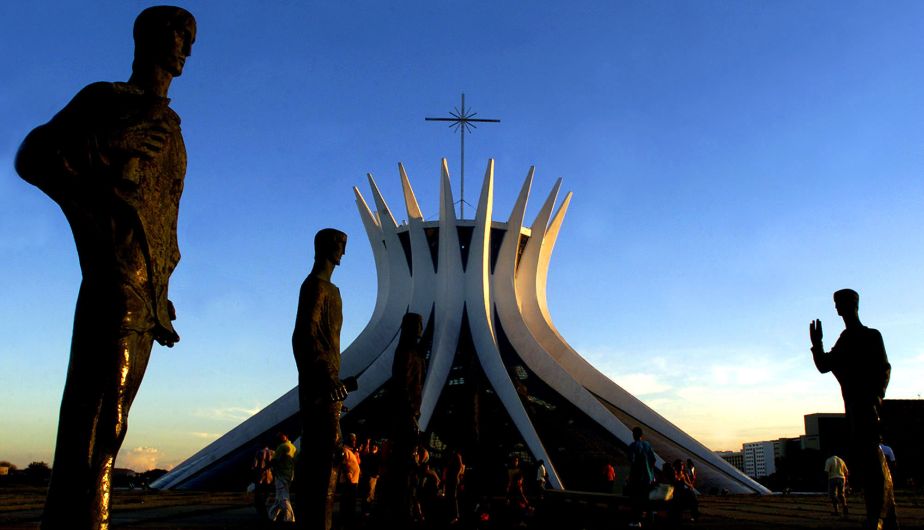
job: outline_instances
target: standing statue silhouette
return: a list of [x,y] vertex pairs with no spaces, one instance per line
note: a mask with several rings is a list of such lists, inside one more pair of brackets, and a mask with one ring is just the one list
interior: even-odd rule
[[876,530],[897,528],[892,478],[880,446],[880,411],[890,377],[891,366],[888,361],[882,337],[878,330],[864,326],[858,316],[859,294],[852,289],[843,289],[834,293],[834,301],[837,312],[844,320],[845,328],[829,353],[824,350],[821,320],[813,320],[810,325],[811,349],[816,367],[822,373],[832,372],[841,387],[849,433],[849,450],[848,459],[863,488],[866,507],[867,527]]
[[301,285],[295,325],[292,338],[293,352],[298,370],[300,415],[302,426],[300,457],[295,479],[299,486],[299,503],[301,507],[296,516],[296,523],[299,527],[314,530],[331,530],[333,501],[337,485],[342,446],[340,419],[342,404],[348,393],[347,385],[339,379],[340,365],[340,333],[342,325],[342,302],[339,290],[331,281],[333,271],[345,253],[347,235],[339,230],[328,228],[319,231],[314,238],[315,256],[312,270]]
[[381,480],[380,509],[381,524],[389,528],[406,528],[412,525],[412,506],[415,501],[412,490],[416,489],[417,467],[413,455],[419,444],[419,421],[423,387],[427,371],[425,355],[421,348],[420,341],[423,332],[422,315],[415,313],[407,313],[402,318],[401,329],[392,364],[392,375],[387,385],[387,392],[391,422],[388,434],[390,450],[386,456],[384,473]]
[[172,324],[176,312],[167,297],[169,278],[179,260],[176,227],[187,162],[179,116],[170,108],[167,93],[173,77],[180,76],[196,36],[196,23],[191,13],[178,7],[161,6],[144,9],[134,23],[135,54],[129,82],[96,82],[82,89],[62,111],[27,135],[16,157],[16,169],[23,179],[37,186],[60,206],[73,231],[83,278],[77,299],[69,364],[60,413],[52,477],[42,518],[42,529],[104,529],[108,527],[111,478],[115,459],[126,434],[128,413],[146,369],[154,340],[169,347],[180,339]]

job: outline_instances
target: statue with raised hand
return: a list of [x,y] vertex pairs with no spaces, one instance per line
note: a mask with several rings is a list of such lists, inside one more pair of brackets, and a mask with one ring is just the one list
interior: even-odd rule
[[840,385],[848,424],[849,446],[848,460],[863,487],[867,514],[866,527],[874,529],[897,529],[892,478],[881,450],[880,411],[890,377],[891,367],[886,354],[882,337],[878,330],[864,326],[858,316],[859,294],[851,289],[843,289],[833,293],[837,313],[844,319],[845,329],[829,352],[824,351],[821,320],[813,320],[810,325],[811,350],[816,367],[822,373],[832,372]]
[[302,423],[301,455],[295,481],[299,484],[301,513],[296,515],[296,523],[302,528],[330,530],[332,522],[333,500],[337,485],[341,446],[340,414],[343,400],[348,396],[348,386],[355,388],[355,379],[340,381],[340,333],[342,325],[342,302],[339,290],[331,281],[333,271],[345,253],[347,235],[339,230],[329,228],[318,231],[314,240],[315,255],[313,267],[301,286],[295,326],[292,338],[293,351],[298,371],[300,415]]
[[180,339],[172,324],[176,313],[167,296],[169,279],[180,257],[176,233],[178,210],[186,169],[186,154],[178,115],[170,108],[167,93],[173,77],[180,76],[196,35],[196,22],[189,12],[179,7],[161,6],[144,9],[134,23],[135,54],[129,82],[97,82],[84,87],[52,120],[29,133],[16,156],[16,169],[22,178],[41,189],[60,206],[73,231],[83,277],[76,305],[70,359],[60,413],[52,476],[42,520],[42,528],[93,529],[108,527],[111,478],[116,456],[126,434],[128,413],[147,366],[154,340],[169,347]]

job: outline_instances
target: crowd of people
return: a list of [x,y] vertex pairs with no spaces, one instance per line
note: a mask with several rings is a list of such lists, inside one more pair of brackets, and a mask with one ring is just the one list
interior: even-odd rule
[[675,522],[679,522],[687,510],[690,514],[690,521],[695,521],[699,516],[696,485],[696,470],[694,462],[688,458],[685,463],[681,458],[672,462],[664,462],[659,471],[656,467],[656,458],[650,443],[644,439],[643,429],[636,426],[633,430],[633,442],[629,447],[630,472],[626,484],[625,494],[632,499],[632,515],[630,527],[641,527],[643,519],[652,519],[657,508],[662,504],[667,513],[668,518]]
[[[389,440],[376,441],[368,437],[360,444],[356,435],[351,433],[345,436],[339,473],[339,529],[348,530],[362,527],[361,521],[389,518],[406,521],[418,528],[430,528],[457,525],[461,522],[460,499],[463,490],[466,468],[461,451],[450,452],[438,463],[432,462],[429,450],[423,444],[415,447],[412,454],[413,468],[406,480],[393,476],[388,483],[392,490],[406,484],[408,492],[404,506],[406,513],[386,514],[378,501],[381,496],[378,490],[381,477],[389,472],[388,459],[392,457]],[[273,450],[266,446],[256,452],[252,465],[252,487],[255,508],[262,518],[276,523],[294,523],[295,519],[290,493],[293,484],[296,459],[300,457],[296,448],[284,433],[277,434],[279,445]]]
[[[445,528],[459,525],[463,517],[463,495],[467,468],[461,451],[445,451],[435,462],[425,444],[418,444],[409,456],[412,465],[407,477],[395,477],[396,470],[402,467],[388,464],[395,461],[389,440],[360,439],[351,433],[345,436],[340,462],[338,491],[339,507],[338,527],[347,530],[366,527],[369,521],[399,521],[414,528]],[[631,526],[640,526],[643,520],[652,520],[659,511],[677,523],[689,512],[689,522],[699,517],[696,487],[696,467],[691,459],[666,462],[656,469],[654,453],[638,428],[628,454],[630,462],[629,475],[619,484],[615,466],[609,461],[602,463],[599,480],[601,493],[618,494],[623,484],[622,494],[630,498],[633,514]],[[499,517],[505,526],[516,527],[527,525],[550,484],[545,461],[523,462],[518,454],[512,454],[507,459],[503,504],[498,505],[483,497],[468,499],[465,504],[472,517]],[[290,494],[292,488],[298,455],[295,446],[284,433],[279,433],[276,449],[265,447],[256,452],[252,466],[254,501],[258,513],[269,522],[290,523],[296,521]],[[403,497],[397,490],[407,490]]]

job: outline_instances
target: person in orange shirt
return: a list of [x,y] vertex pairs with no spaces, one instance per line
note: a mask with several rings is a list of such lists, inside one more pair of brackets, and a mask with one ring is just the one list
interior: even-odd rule
[[357,445],[357,436],[353,433],[349,433],[346,438],[346,442],[343,448],[343,459],[342,488],[340,504],[340,515],[343,529],[349,530],[355,527],[356,500],[358,496],[358,487],[361,473],[360,468],[361,461]]

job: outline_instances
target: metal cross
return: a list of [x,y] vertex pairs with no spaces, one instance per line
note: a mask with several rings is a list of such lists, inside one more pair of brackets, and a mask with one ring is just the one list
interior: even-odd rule
[[475,119],[476,113],[472,113],[470,109],[466,109],[464,92],[461,96],[461,109],[456,107],[454,112],[450,112],[451,117],[434,118],[430,117],[425,118],[426,121],[441,121],[450,122],[449,127],[456,131],[460,132],[461,145],[460,154],[460,180],[461,184],[460,199],[460,219],[464,218],[464,144],[465,146],[464,137],[466,132],[471,132],[472,129],[477,128],[474,123],[499,123],[500,119]]

